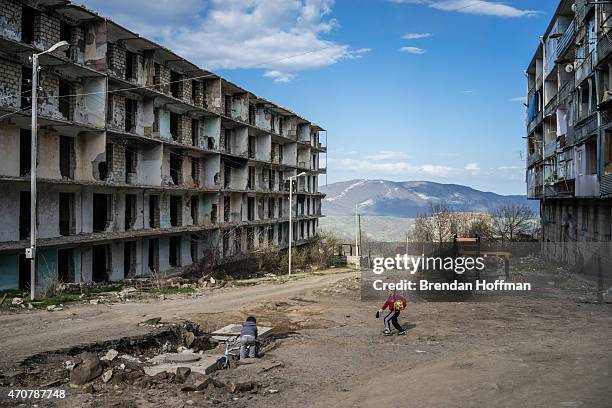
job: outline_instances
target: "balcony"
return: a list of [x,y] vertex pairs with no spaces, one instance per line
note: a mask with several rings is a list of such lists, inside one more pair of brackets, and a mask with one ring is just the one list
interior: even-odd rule
[[539,153],[537,152],[530,155],[529,156],[527,160],[527,166],[530,167],[534,165],[536,163],[542,160],[542,155]]
[[607,174],[609,175],[604,175],[601,177],[600,192],[603,195],[612,195],[612,174]]
[[559,103],[562,103],[570,97],[571,97],[572,93],[574,89],[574,80],[572,79],[568,81],[561,85],[560,91],[559,89],[557,100],[558,99]]
[[597,57],[595,62],[595,66],[596,65],[605,60],[609,56],[612,51],[612,40],[610,37],[610,33],[606,33],[599,41],[597,45]]
[[576,70],[575,79],[575,84],[579,84],[587,78],[593,73],[593,53],[590,53],[582,63]]
[[544,145],[544,152],[543,157],[546,158],[553,156],[555,154],[557,146],[557,142],[558,141],[554,140],[553,141],[548,143]]
[[575,183],[575,193],[576,197],[599,197],[600,195],[599,185],[598,181],[597,174],[588,175],[576,176]]
[[297,167],[304,169],[310,169],[310,164],[309,162],[305,162],[301,161],[297,163]]
[[559,59],[567,49],[571,43],[573,39],[575,32],[575,23],[573,19],[563,34],[559,39],[557,46],[556,55],[557,59]]
[[581,120],[578,124],[574,125],[574,137],[576,142],[580,141],[588,137],[597,131],[597,114],[592,114],[585,119]]
[[544,113],[544,117],[546,117],[556,113],[557,108],[558,104],[557,102],[558,98],[558,95],[554,95],[551,99],[546,105]]

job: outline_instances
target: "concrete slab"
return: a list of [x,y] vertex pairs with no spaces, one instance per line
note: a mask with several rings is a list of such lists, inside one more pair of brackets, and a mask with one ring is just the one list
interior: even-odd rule
[[[230,324],[217,330],[211,333],[213,338],[219,341],[226,341],[229,339],[235,338],[239,336],[242,326],[241,324]],[[258,337],[263,338],[267,336],[271,333],[272,327],[258,326]]]
[[152,366],[144,367],[145,373],[152,376],[163,371],[176,373],[176,369],[179,367],[189,367],[192,372],[197,372],[203,374],[209,374],[216,370],[216,362],[220,355],[189,353],[165,353],[155,356],[148,361],[152,364]]

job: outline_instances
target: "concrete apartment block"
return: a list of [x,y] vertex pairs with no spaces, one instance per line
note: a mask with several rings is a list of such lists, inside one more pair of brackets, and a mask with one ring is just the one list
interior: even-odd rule
[[323,129],[289,110],[256,95],[180,57],[168,50],[85,8],[60,0],[32,1],[0,0],[0,115],[11,114],[0,120],[0,147],[4,160],[0,161],[0,203],[2,221],[0,231],[0,289],[29,287],[29,262],[23,253],[29,245],[30,193],[30,105],[31,53],[40,52],[63,39],[71,44],[70,50],[41,57],[38,160],[38,284],[42,286],[56,280],[67,282],[107,282],[159,272],[173,274],[216,251],[221,257],[233,259],[265,245],[285,248],[288,243],[288,178],[300,172],[307,172],[295,185],[293,240],[300,246],[316,238],[323,196],[317,189],[319,175],[327,170],[319,166],[319,156],[327,152],[318,139]]
[[[604,2],[594,2],[562,0],[559,5],[527,69],[527,192],[529,198],[539,200],[541,205],[542,238],[545,252],[548,257],[591,270],[598,270],[597,261],[607,266],[612,263],[612,146],[612,43],[610,38],[612,5]],[[602,254],[601,260],[596,256],[597,252]]]

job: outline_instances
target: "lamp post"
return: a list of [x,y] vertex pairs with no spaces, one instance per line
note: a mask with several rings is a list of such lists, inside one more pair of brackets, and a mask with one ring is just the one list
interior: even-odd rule
[[42,55],[56,51],[63,51],[71,45],[66,41],[62,41],[55,44],[47,50],[37,54],[33,54],[31,59],[33,64],[31,89],[31,172],[30,220],[30,247],[26,249],[26,258],[31,259],[30,270],[30,299],[34,301],[35,297],[36,269],[36,250],[37,228],[37,215],[36,211],[37,195],[36,185],[37,171],[37,102],[39,59]]
[[360,230],[360,224],[359,215],[358,211],[359,207],[363,205],[363,203],[359,203],[355,205],[355,248],[356,250],[354,255],[359,256],[359,247],[361,243]]
[[293,233],[292,220],[292,216],[293,210],[292,205],[293,185],[293,181],[298,178],[307,175],[303,171],[302,173],[289,177],[290,186],[289,197],[289,244],[288,248],[289,252],[288,257],[288,276],[291,276],[292,258],[292,237]]

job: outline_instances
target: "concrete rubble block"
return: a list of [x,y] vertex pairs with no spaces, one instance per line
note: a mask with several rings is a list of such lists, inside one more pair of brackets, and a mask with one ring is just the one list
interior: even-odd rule
[[247,381],[245,382],[230,382],[227,386],[228,391],[233,394],[236,393],[246,392],[251,391],[257,388],[259,384],[253,381]]
[[119,352],[113,349],[109,349],[111,350],[108,350],[105,356],[103,356],[101,360],[103,360],[112,361],[116,359],[119,354]]
[[[232,338],[239,336],[242,328],[242,324],[231,324],[221,328],[217,330],[212,333],[212,338],[219,341],[226,341]],[[272,327],[258,326],[258,337],[261,338],[267,337],[271,333]]]
[[101,375],[103,370],[102,365],[100,361],[97,357],[90,357],[85,359],[79,364],[75,366],[72,370],[70,374],[70,383],[76,385],[83,385],[95,379]]
[[187,367],[178,367],[176,370],[176,374],[175,381],[179,383],[184,383],[189,375],[191,374],[191,368]]
[[109,382],[113,376],[113,370],[111,369],[104,372],[101,377],[102,381],[105,383]]

